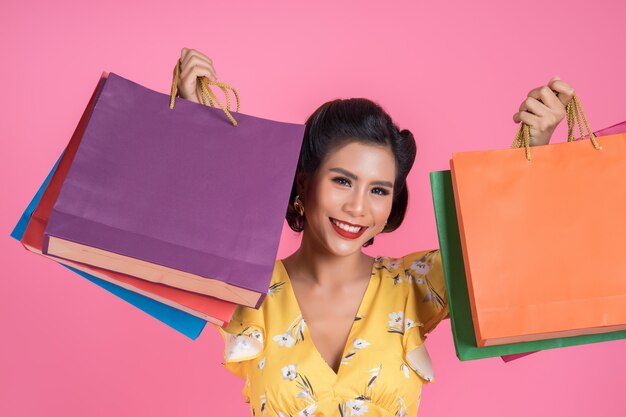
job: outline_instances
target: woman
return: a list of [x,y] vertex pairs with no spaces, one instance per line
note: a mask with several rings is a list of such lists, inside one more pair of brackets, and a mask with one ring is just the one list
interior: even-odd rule
[[[409,198],[405,180],[415,159],[415,141],[410,131],[398,129],[382,108],[367,99],[332,100],[318,108],[307,121],[304,139],[286,219],[291,228],[302,233],[301,247],[290,256],[276,262],[269,293],[260,309],[238,307],[230,323],[220,331],[225,340],[225,367],[246,380],[243,393],[254,415],[303,416],[416,416],[422,384],[433,380],[433,369],[424,343],[425,335],[449,314],[439,250],[418,251],[397,259],[383,257],[371,258],[360,250],[369,245],[377,234],[391,232],[401,225]],[[573,96],[573,88],[555,77],[549,84],[532,90],[514,115],[514,121],[528,123],[534,145],[547,144],[553,131],[565,115],[565,106]],[[203,75],[216,81],[216,74],[210,59],[198,51],[184,48],[182,52],[179,91],[184,98],[201,102],[196,78]]]

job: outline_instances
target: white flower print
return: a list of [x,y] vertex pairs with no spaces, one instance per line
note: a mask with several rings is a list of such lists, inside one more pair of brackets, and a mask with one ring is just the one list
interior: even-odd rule
[[264,356],[259,362],[258,364],[258,368],[262,370],[263,368],[264,370],[266,359]]
[[385,256],[381,256],[376,258],[375,258],[374,262],[381,265],[377,269],[383,269],[391,270],[399,268],[402,264],[402,260],[400,259],[396,259],[392,260],[391,258]]
[[303,398],[313,402],[317,402],[317,396],[310,381],[305,375],[298,373],[296,382],[297,386],[300,390],[300,392],[297,396],[297,398]]
[[349,361],[356,355],[357,351],[355,350],[351,350],[342,358],[341,363],[342,364],[349,364]]
[[402,264],[402,260],[400,259],[393,260],[389,259],[386,266],[390,269],[395,269],[399,268]]
[[408,318],[406,318],[405,321],[405,331],[415,326],[415,321]]
[[399,397],[398,399],[399,407],[398,411],[396,412],[395,417],[406,417],[408,413],[407,412],[406,405],[403,399],[403,397]]
[[430,251],[422,256],[419,260],[412,261],[408,269],[404,269],[404,274],[406,278],[409,283],[415,283],[419,285],[423,285],[427,283],[426,279],[426,275],[430,272],[430,270],[433,265],[437,251]]
[[272,341],[275,341],[279,343],[279,347],[286,347],[290,348],[294,345],[295,341],[295,340],[292,336],[290,331],[288,331],[288,332],[274,336]]
[[359,339],[361,338],[354,340],[353,344],[354,348],[358,349],[362,349],[370,345],[370,343],[363,339]]
[[408,366],[404,363],[401,365],[401,369],[404,375],[407,379],[410,377],[410,371]]
[[273,337],[273,340],[279,343],[279,348],[284,346],[290,348],[295,344],[300,341],[304,340],[304,332],[306,325],[301,315],[294,320],[285,333],[279,334]]
[[412,262],[410,266],[411,270],[420,275],[423,275],[428,273],[430,269],[430,264],[425,262],[423,257],[422,259],[415,261]]
[[255,354],[260,352],[262,350],[264,335],[263,337],[263,332],[251,326],[248,326],[240,332],[236,334],[226,334],[225,347],[226,357],[230,360],[235,360],[250,357]]
[[310,400],[311,400],[311,397],[309,393],[305,390],[301,390],[301,391],[297,396],[297,398],[304,398]]
[[365,348],[371,345],[372,344],[366,341],[367,340],[362,339],[358,338],[360,339],[355,339],[353,342],[353,347],[356,349],[351,350],[344,356],[343,357],[341,361],[341,364],[349,364],[349,361],[357,354],[358,350],[364,349]]
[[284,380],[294,380],[297,376],[297,365],[295,364],[289,364],[281,369],[282,373],[282,376]]
[[426,277],[425,282],[427,287],[425,292],[424,301],[425,302],[431,302],[435,304],[440,307],[444,305],[445,304],[444,300],[436,291],[429,280]]
[[404,315],[402,311],[398,312],[393,312],[389,314],[389,326],[390,328],[401,329],[403,327]]
[[413,282],[420,285],[423,285],[425,281],[424,280],[422,276],[418,277],[415,277],[412,272],[411,269],[407,269],[406,271],[405,269],[405,275],[409,283],[413,283]]
[[[403,281],[402,275],[398,274],[393,277],[393,281],[394,285],[397,285],[402,283]],[[409,280],[410,283],[410,278],[408,278]]]
[[363,400],[354,399],[356,400],[351,400],[346,402],[346,405],[350,411],[350,415],[353,416],[361,416],[365,414],[368,410],[368,407]]
[[424,278],[421,276],[418,277],[414,276],[414,271],[410,270],[412,269],[409,269],[405,270],[405,275],[409,283],[413,283],[413,282],[417,284],[422,285],[425,283]]
[[377,367],[369,370],[369,371],[371,375],[368,381],[367,385],[367,389],[371,389],[374,386],[375,382],[379,376],[382,369],[382,364],[381,364]]
[[262,394],[261,396],[260,394],[260,402],[261,412],[262,414],[266,414],[267,412],[266,404],[267,402],[266,398],[266,394]]
[[315,411],[317,407],[316,404],[312,404],[302,410],[298,413],[298,417],[311,417]]
[[299,339],[303,340],[304,338],[304,331],[306,327],[306,324],[304,319],[301,319],[297,324],[294,329],[295,329],[296,335],[296,339],[301,340]]
[[250,333],[250,337],[251,336],[258,340],[262,343],[263,341],[263,335],[261,331],[255,329],[255,330]]
[[389,326],[392,327],[401,327],[401,326],[403,322],[403,312],[401,311],[399,312],[393,312],[389,314],[390,321],[389,322]]
[[283,285],[284,287],[285,282],[278,282],[271,285],[268,290],[268,294],[271,298],[273,296],[282,290]]

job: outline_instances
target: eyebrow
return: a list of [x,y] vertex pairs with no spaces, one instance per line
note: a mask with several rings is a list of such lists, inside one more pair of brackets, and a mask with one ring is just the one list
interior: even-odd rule
[[[329,171],[331,171],[339,173],[344,175],[347,177],[352,179],[356,181],[358,180],[358,177],[354,174],[342,168],[337,167],[335,168],[330,168]],[[381,186],[391,188],[393,188],[393,183],[388,181],[375,181],[370,184],[372,185]]]

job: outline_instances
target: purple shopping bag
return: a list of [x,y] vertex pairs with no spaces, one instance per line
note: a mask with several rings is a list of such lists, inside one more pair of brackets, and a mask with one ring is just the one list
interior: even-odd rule
[[73,163],[51,214],[45,233],[43,250],[46,254],[88,264],[252,307],[259,307],[268,289],[304,131],[304,125],[272,121],[239,113],[232,113],[239,125],[235,128],[221,110],[177,98],[174,110],[169,108],[169,97],[111,73],[96,104]]
[[626,121],[623,121],[623,122],[616,124],[598,131],[594,132],[594,135],[599,136],[606,136],[616,134],[618,134],[626,132]]

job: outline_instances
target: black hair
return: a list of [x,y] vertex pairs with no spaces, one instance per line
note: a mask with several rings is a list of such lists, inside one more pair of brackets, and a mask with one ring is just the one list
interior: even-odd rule
[[[399,130],[390,117],[378,104],[363,98],[354,98],[350,99],[337,99],[321,105],[306,121],[304,137],[290,198],[290,202],[286,215],[286,219],[291,229],[300,233],[304,228],[305,217],[299,215],[293,206],[293,202],[297,193],[297,179],[300,174],[305,174],[309,178],[313,178],[325,158],[334,150],[350,142],[358,142],[390,147],[395,159],[396,171],[392,208],[385,227],[382,232],[387,233],[394,231],[401,225],[406,212],[408,200],[408,190],[406,186],[406,178],[414,162],[416,154],[415,139],[409,130]],[[362,246],[367,246],[373,243],[372,238]]]

